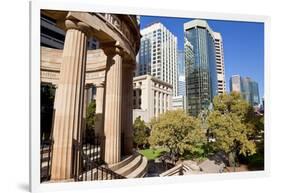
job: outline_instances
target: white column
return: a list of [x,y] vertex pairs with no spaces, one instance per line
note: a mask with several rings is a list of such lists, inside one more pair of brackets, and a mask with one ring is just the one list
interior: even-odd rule
[[79,141],[81,136],[83,109],[84,90],[86,62],[87,46],[87,33],[89,29],[87,25],[78,21],[66,20],[65,25],[67,29],[65,41],[62,58],[62,62],[60,70],[60,78],[58,84],[59,88],[55,98],[56,102],[54,129],[53,137],[54,141],[52,161],[52,173],[51,180],[61,180],[70,179],[72,175],[72,162],[73,160],[72,143],[74,139]]
[[105,162],[108,164],[113,164],[119,162],[121,158],[121,114],[122,92],[122,50],[118,47],[109,47],[104,49],[107,56],[106,84],[105,109],[104,125],[105,141]]

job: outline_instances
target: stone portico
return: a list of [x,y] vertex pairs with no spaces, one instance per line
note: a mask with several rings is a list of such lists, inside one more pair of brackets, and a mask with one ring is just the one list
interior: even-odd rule
[[[66,180],[72,178],[73,162],[73,140],[81,141],[81,136],[83,128],[85,128],[85,110],[87,102],[87,93],[89,85],[95,85],[96,89],[96,118],[95,133],[100,136],[105,136],[104,152],[103,159],[109,165],[116,164],[121,161],[121,135],[124,135],[124,154],[131,155],[133,148],[132,111],[133,79],[133,72],[135,68],[135,56],[138,51],[140,39],[139,26],[135,16],[65,11],[49,11],[45,10],[41,13],[57,20],[57,25],[66,31],[65,41],[63,50],[41,47],[41,82],[55,85],[56,91],[54,106],[53,137],[54,141],[52,163],[52,173],[51,180]],[[91,37],[96,38],[100,43],[100,49],[92,50],[87,50],[87,39]]]

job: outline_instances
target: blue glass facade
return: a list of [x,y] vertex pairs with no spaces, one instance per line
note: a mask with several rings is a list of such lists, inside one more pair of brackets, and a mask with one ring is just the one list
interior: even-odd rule
[[241,95],[243,99],[244,99],[252,106],[256,106],[260,104],[260,100],[259,93],[258,83],[253,80],[249,77],[242,77],[238,75],[237,75],[230,77],[230,89],[231,93],[233,91],[240,92]]
[[241,85],[242,91],[242,97],[249,102],[250,105],[254,106],[259,105],[260,101],[259,96],[258,84],[250,78],[248,77],[244,77],[246,78],[241,78],[242,80],[242,87]]
[[185,58],[184,51],[182,50],[178,50],[178,55],[177,53],[178,61],[177,59],[178,69],[178,90],[177,95],[180,96],[186,96],[186,91],[185,74]]
[[193,47],[194,58],[192,62],[186,63],[186,70],[187,100],[187,104],[188,110],[191,115],[197,116],[203,109],[207,109],[212,101],[214,96],[217,95],[217,75],[216,68],[215,51],[215,47],[213,38],[208,29],[198,26],[185,30],[186,41],[189,41]]
[[142,39],[141,42],[141,44],[139,56],[139,75],[150,74],[151,74],[151,44],[150,39]]

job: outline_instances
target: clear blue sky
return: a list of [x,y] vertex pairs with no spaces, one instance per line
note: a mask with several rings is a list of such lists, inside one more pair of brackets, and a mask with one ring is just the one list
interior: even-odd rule
[[[208,24],[213,30],[221,33],[223,40],[225,64],[225,71],[227,91],[229,91],[229,80],[232,75],[238,74],[242,76],[247,76],[258,82],[260,98],[264,96],[264,23],[244,22],[229,21],[215,20],[207,20]],[[183,50],[184,36],[183,24],[193,19],[188,18],[183,18],[161,17],[145,16],[141,16],[141,29],[145,27],[149,24],[153,22],[160,22],[168,28],[178,39],[178,49]]]

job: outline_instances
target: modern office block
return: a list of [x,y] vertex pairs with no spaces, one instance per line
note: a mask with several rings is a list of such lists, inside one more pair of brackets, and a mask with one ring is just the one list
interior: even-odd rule
[[258,106],[260,103],[259,91],[258,84],[257,82],[253,80],[249,77],[242,77],[239,75],[233,75],[230,79],[230,91],[233,92],[233,91],[241,93],[241,95],[245,100],[249,102],[250,105],[254,106]]
[[177,95],[180,96],[186,96],[186,89],[185,72],[185,59],[184,50],[178,50],[178,55],[177,53],[178,61],[178,88]]
[[136,76],[147,75],[145,74],[151,75],[159,79],[172,85],[173,87],[173,96],[177,95],[178,86],[177,69],[177,37],[172,34],[162,23],[157,22],[149,25],[140,31],[142,36],[141,41],[141,45],[140,50],[138,56],[138,66],[136,70]]
[[185,41],[186,79],[187,105],[188,112],[193,116],[197,116],[203,109],[207,109],[212,101],[214,96],[218,94],[217,69],[215,47],[215,39],[213,30],[209,26],[206,21],[202,20],[193,20],[184,24]]
[[226,92],[225,74],[224,61],[223,41],[221,34],[217,32],[213,32],[215,43],[215,48],[216,62],[217,78],[218,90],[218,94],[222,94],[222,93]]

